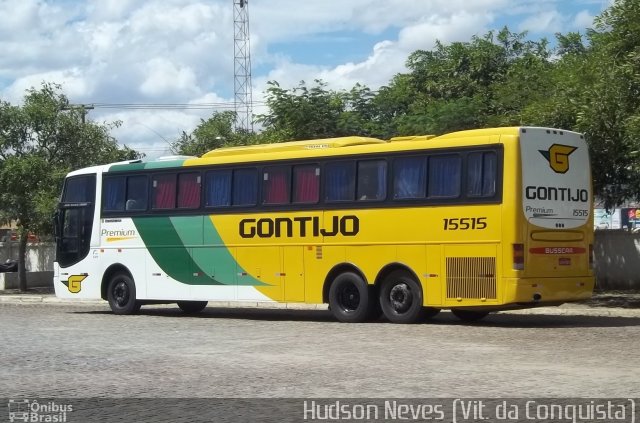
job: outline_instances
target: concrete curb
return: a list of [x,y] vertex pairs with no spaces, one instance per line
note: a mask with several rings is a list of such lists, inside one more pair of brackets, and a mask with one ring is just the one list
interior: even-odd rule
[[[610,317],[640,318],[640,309],[636,308],[592,307],[580,304],[567,304],[557,307],[543,307],[520,310],[511,310],[498,312],[502,314],[538,315],[573,316]],[[0,295],[0,304],[34,304],[88,306],[109,306],[105,300],[79,300],[61,299],[51,295]],[[327,310],[329,306],[325,304],[279,303],[244,301],[240,302],[218,301],[210,301],[207,307],[216,308],[244,308],[304,310]],[[163,307],[163,305],[155,305],[152,307]],[[172,308],[173,305],[166,305]]]

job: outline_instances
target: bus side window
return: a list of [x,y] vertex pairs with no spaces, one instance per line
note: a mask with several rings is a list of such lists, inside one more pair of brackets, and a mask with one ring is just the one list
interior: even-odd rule
[[325,181],[325,199],[327,202],[352,201],[355,199],[355,162],[336,162],[334,163],[328,163],[325,167],[324,175]]
[[384,200],[386,197],[386,173],[387,165],[385,160],[371,160],[367,161],[358,161],[357,200]]
[[314,164],[315,165],[299,165],[293,167],[293,203],[300,204],[313,204],[318,203],[319,199],[320,170],[319,166]]
[[439,155],[429,157],[428,197],[445,197],[454,198],[460,196],[461,172],[461,158],[457,155]]
[[132,176],[127,178],[127,193],[126,210],[131,211],[143,211],[147,209],[148,195],[147,176]]
[[153,194],[152,209],[172,209],[176,207],[176,174],[162,174],[160,175],[156,175],[152,178]]
[[105,178],[104,183],[104,200],[103,211],[124,211],[125,205],[126,177],[122,176],[121,177]]
[[470,197],[490,197],[495,195],[497,172],[497,157],[495,152],[478,152],[468,154],[467,167],[467,195]]
[[269,167],[264,169],[263,176],[263,204],[270,204],[274,205],[279,204],[288,204],[290,200],[290,167],[286,166],[281,166],[277,167]]
[[393,199],[409,199],[424,198],[426,194],[426,186],[427,164],[426,157],[407,157],[403,158],[399,158],[394,161],[393,171],[394,175],[393,190]]
[[251,169],[238,169],[233,171],[233,189],[232,204],[235,206],[255,206],[257,203],[257,188],[258,186],[257,169],[253,168]]
[[231,190],[232,172],[229,170],[223,170],[219,171],[211,171],[207,172],[205,177],[206,185],[206,207],[225,207],[231,205]]
[[189,172],[191,173],[180,173],[178,176],[178,183],[177,206],[179,208],[189,208],[191,209],[200,207],[201,185],[201,178],[199,173]]

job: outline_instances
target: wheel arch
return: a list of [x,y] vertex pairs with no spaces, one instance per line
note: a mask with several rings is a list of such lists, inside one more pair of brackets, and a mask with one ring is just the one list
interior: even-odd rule
[[348,272],[352,272],[358,275],[368,284],[369,284],[362,270],[355,265],[351,263],[340,263],[332,268],[327,274],[325,278],[323,286],[322,299],[323,303],[329,303],[329,292],[331,285],[337,276],[343,273]]
[[109,266],[105,271],[102,278],[101,287],[101,297],[103,300],[107,300],[107,295],[108,285],[113,276],[118,273],[124,273],[128,275],[133,280],[135,284],[132,274],[126,266],[120,263],[116,263]]

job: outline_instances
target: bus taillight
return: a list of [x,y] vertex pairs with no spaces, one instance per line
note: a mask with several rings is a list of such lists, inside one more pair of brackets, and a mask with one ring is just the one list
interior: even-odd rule
[[524,270],[524,244],[513,244],[513,269],[516,270]]
[[594,253],[593,244],[589,244],[589,269],[593,269],[594,267]]

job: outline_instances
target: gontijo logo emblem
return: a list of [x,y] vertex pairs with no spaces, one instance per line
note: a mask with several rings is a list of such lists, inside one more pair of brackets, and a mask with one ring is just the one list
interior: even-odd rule
[[553,144],[547,151],[543,150],[538,150],[545,158],[549,163],[551,169],[558,173],[565,174],[569,169],[569,157],[577,148],[577,147],[558,144]]
[[88,275],[86,274],[83,274],[79,275],[70,275],[67,281],[62,281],[63,284],[66,285],[71,293],[77,293],[81,291],[81,283],[86,279]]

